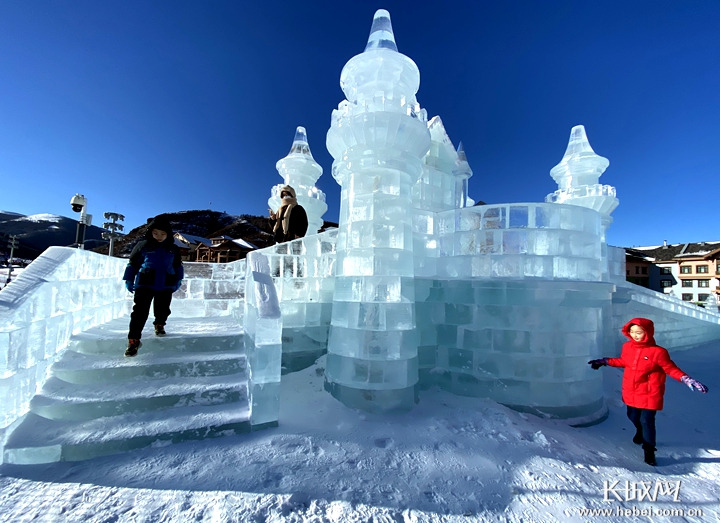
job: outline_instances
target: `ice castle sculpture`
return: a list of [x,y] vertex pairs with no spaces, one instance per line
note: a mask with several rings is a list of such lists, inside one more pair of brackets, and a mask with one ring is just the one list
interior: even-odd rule
[[314,160],[308,144],[306,129],[300,125],[296,130],[295,137],[289,154],[277,162],[276,168],[285,183],[276,185],[272,189],[268,204],[273,211],[277,212],[281,204],[280,192],[283,185],[290,185],[295,189],[298,203],[305,209],[308,219],[308,234],[314,234],[322,227],[323,221],[322,217],[327,210],[326,198],[324,193],[314,185],[323,173],[322,167]]
[[[655,321],[657,341],[670,350],[686,349],[720,337],[720,313],[625,282],[625,249],[606,246],[605,232],[617,203],[614,188],[597,183],[610,162],[594,153],[581,126],[573,128],[564,158],[550,171],[559,188],[543,202],[468,206],[467,181],[472,173],[462,146],[455,150],[439,117],[428,119],[415,98],[420,83],[417,65],[398,52],[387,10],[377,11],[365,51],[349,60],[340,76],[346,98],[333,113],[326,144],[334,159],[332,174],[341,186],[340,228],[255,251],[247,259],[227,264],[187,263],[185,282],[173,299],[174,336],[145,340],[144,352],[132,362],[114,354],[124,343],[131,300],[121,282],[125,262],[92,252],[56,247],[45,252],[0,294],[0,433],[4,462],[23,464],[84,458],[164,443],[221,436],[278,424],[281,374],[306,367],[326,352],[325,388],[347,406],[380,413],[410,411],[418,400],[419,390],[437,386],[457,394],[488,398],[513,408],[577,425],[601,421],[608,411],[603,401],[602,373],[590,371],[587,360],[617,354],[623,339],[619,329],[630,318],[641,315]],[[285,182],[295,187],[302,205],[319,220],[325,210],[324,198],[312,198],[314,184],[323,171],[311,156],[303,128],[299,128],[291,152],[276,165]]]

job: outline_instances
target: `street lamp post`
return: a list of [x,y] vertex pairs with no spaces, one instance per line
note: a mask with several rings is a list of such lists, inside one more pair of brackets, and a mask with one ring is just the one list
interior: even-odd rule
[[102,233],[102,238],[110,241],[109,250],[109,256],[113,256],[114,245],[114,241],[121,236],[117,231],[121,231],[125,228],[122,224],[116,223],[119,221],[124,221],[124,215],[112,212],[105,212],[104,216],[106,220],[110,220],[109,222],[105,222],[103,226],[107,231]]

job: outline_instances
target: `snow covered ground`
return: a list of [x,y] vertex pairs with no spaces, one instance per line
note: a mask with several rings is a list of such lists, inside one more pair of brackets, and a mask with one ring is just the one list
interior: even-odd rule
[[[373,416],[348,409],[322,390],[323,359],[309,369],[283,377],[280,427],[255,433],[144,450],[82,462],[23,467],[3,465],[0,469],[0,522],[86,522],[446,522],[501,521],[515,522],[640,521],[720,522],[720,341],[691,351],[672,353],[674,360],[685,371],[708,385],[711,393],[702,396],[669,379],[665,410],[658,414],[658,467],[643,464],[641,449],[630,441],[634,433],[620,399],[620,369],[605,368],[609,420],[590,428],[575,428],[515,412],[490,401],[459,397],[437,390],[422,391],[420,403],[412,413],[397,417]],[[653,490],[676,486],[681,482],[676,493],[660,490],[655,502],[630,500],[625,486],[639,489],[644,481]],[[609,510],[609,516],[582,514],[585,509]]]

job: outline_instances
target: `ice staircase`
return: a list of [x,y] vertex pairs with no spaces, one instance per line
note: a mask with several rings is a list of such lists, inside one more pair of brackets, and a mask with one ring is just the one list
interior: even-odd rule
[[244,348],[242,327],[232,317],[170,319],[166,327],[168,336],[160,338],[154,336],[150,319],[143,335],[143,345],[135,358],[124,358],[129,318],[123,317],[73,336],[65,354],[51,367],[49,378],[30,403],[30,411],[9,436],[4,449],[3,462],[17,464],[30,464],[80,460],[136,449],[251,431],[248,386],[248,366]]

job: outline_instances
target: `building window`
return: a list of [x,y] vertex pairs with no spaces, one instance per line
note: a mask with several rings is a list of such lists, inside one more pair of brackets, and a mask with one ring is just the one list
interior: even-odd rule
[[693,280],[683,280],[682,283],[682,287],[693,287]]
[[696,273],[708,273],[708,266],[706,265],[700,265],[696,266]]
[[630,270],[628,269],[626,269],[626,275],[629,276],[630,274]]
[[636,275],[640,273],[640,268],[639,266],[635,266],[635,273]]
[[661,288],[668,288],[673,286],[673,284],[671,280],[661,280]]
[[698,301],[700,302],[704,302],[708,299],[710,295],[708,294],[699,294],[698,297]]
[[661,267],[660,270],[660,274],[663,275],[670,275],[672,274],[672,270],[671,267]]
[[698,280],[698,287],[705,288],[709,288],[709,280]]
[[682,294],[682,300],[685,301],[692,301],[693,299],[693,294]]
[[646,275],[648,274],[647,267],[645,266],[644,265],[641,269],[641,274]]
[[680,270],[681,274],[691,274],[692,267],[688,266],[681,266]]

